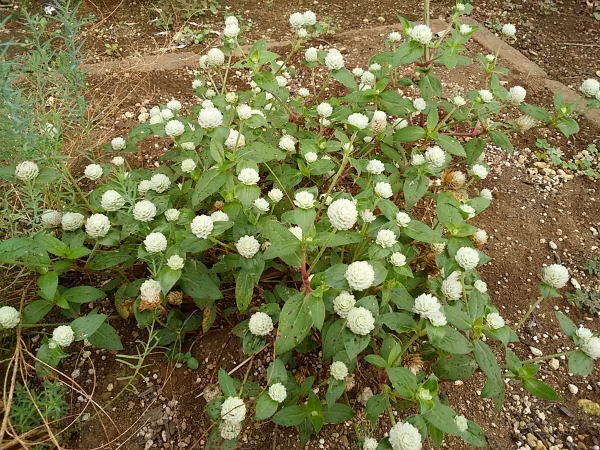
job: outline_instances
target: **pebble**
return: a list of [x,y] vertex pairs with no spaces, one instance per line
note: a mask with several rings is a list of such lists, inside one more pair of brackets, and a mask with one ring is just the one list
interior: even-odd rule
[[530,345],[530,350],[533,355],[536,356],[542,356],[543,354],[543,352],[539,349],[535,347],[531,346]]
[[578,387],[572,384],[568,384],[568,388],[570,392],[574,395],[576,395],[577,394],[579,390]]
[[114,387],[113,383],[109,383],[107,386],[107,391],[111,392],[114,388]]
[[555,358],[552,358],[549,362],[550,367],[555,370],[556,370],[559,368],[560,364],[559,360]]

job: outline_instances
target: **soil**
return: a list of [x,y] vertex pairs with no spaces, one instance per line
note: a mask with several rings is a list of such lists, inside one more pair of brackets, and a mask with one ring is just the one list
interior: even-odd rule
[[[600,255],[600,185],[583,175],[555,185],[532,176],[536,138],[544,138],[571,156],[597,141],[600,130],[582,119],[582,132],[568,140],[554,133],[535,132],[531,137],[514,136],[515,154],[511,156],[491,146],[486,151],[492,170],[488,178],[478,186],[493,189],[493,205],[477,218],[476,225],[486,230],[491,238],[483,249],[493,260],[481,270],[495,304],[510,324],[516,323],[536,297],[537,274],[541,265],[558,262],[566,264],[583,287],[600,289],[599,280],[581,271],[581,265],[593,255]],[[217,367],[235,371],[239,377],[250,367],[250,377],[260,382],[271,356],[263,352],[252,361],[236,369],[246,358],[225,322],[210,332],[189,337],[184,344],[201,363],[196,371],[165,360],[160,352],[149,357],[142,372],[148,381],[138,380],[133,391],[128,391],[114,399],[125,383],[116,379],[131,373],[107,351],[80,352],[63,361],[62,368],[84,387],[106,411],[96,415],[92,406],[76,393],[72,399],[74,413],[89,413],[66,446],[79,449],[98,448],[142,449],[150,444],[156,448],[201,448],[211,423],[204,412],[205,401],[202,393],[215,382]],[[586,378],[569,375],[565,360],[559,360],[558,370],[545,363],[539,371],[543,380],[557,389],[565,403],[555,403],[532,399],[521,388],[508,385],[506,407],[497,413],[489,401],[478,397],[485,381],[478,375],[462,383],[443,383],[442,390],[459,412],[479,423],[487,433],[491,449],[512,449],[526,444],[529,432],[535,449],[539,439],[548,447],[561,443],[564,448],[590,448],[600,445],[599,418],[587,415],[576,404],[581,397],[600,402],[600,378],[598,368]],[[593,75],[595,47],[586,47],[586,57],[575,46],[560,54],[559,49],[578,29],[577,42],[595,43],[592,31],[597,26],[583,2],[573,1],[564,3],[551,15],[535,14],[537,2],[503,6],[508,11],[503,18],[530,32],[515,44],[552,75],[568,84],[570,74],[578,74],[577,80]],[[141,110],[177,97],[187,109],[198,100],[190,95],[194,67],[173,71],[95,75],[89,77],[91,110],[104,113],[96,125],[95,138],[103,143],[133,127]],[[270,24],[257,32],[276,40],[288,36],[287,15],[296,10],[310,9],[334,17],[333,23],[346,29],[368,27],[382,22],[391,23],[397,13],[416,19],[410,12],[419,10],[418,2],[406,1],[400,6],[390,1],[372,2],[366,0],[329,2],[250,2],[229,0],[220,4],[251,19],[256,25]],[[152,37],[157,31],[148,21],[154,17],[150,2],[99,0],[84,6],[103,20],[90,28],[89,58],[101,57],[104,39],[113,39],[125,48],[121,54],[135,54],[169,45],[167,37]],[[523,344],[513,348],[520,357],[532,357],[529,345],[549,354],[561,351],[569,344],[558,330],[554,310],[566,311],[573,320],[600,333],[599,318],[572,306],[564,296],[546,301],[519,332]],[[301,448],[295,431],[274,427],[270,422],[257,422],[242,432],[240,449]],[[338,43],[333,35],[326,40],[344,47],[348,66],[365,65],[371,53],[382,46],[383,36],[357,32],[355,37]],[[306,448],[357,449],[354,427],[349,423],[326,427]],[[448,90],[477,88],[482,83],[477,66],[467,66],[451,74],[440,72]],[[147,140],[129,163],[150,168],[166,149],[166,140]],[[523,80],[508,78],[508,85],[521,84],[528,89],[528,102],[550,105],[552,95]],[[123,337],[127,354],[135,353],[136,339],[144,339],[130,322],[115,323]],[[356,371],[356,386],[349,396],[354,399],[367,384],[371,375],[362,365]],[[454,450],[471,448],[452,437],[445,444]],[[443,14],[451,2],[442,1],[434,6],[434,16]],[[474,13],[478,21],[500,16],[496,13]],[[115,314],[109,301],[99,304],[107,314]],[[468,48],[472,54],[483,51],[474,43]],[[381,436],[388,426],[384,423],[374,435]],[[313,373],[322,374],[323,368],[309,367]],[[578,394],[573,394],[568,385],[578,386]],[[202,45],[191,49],[202,52]],[[213,23],[221,24],[220,15]]]

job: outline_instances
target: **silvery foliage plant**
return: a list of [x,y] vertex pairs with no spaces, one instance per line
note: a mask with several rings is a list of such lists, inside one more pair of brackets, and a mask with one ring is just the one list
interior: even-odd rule
[[[374,55],[366,68],[349,68],[339,50],[313,48],[307,43],[323,29],[311,11],[290,15],[294,38],[286,58],[268,50],[264,40],[242,48],[239,21],[227,16],[221,48],[213,48],[200,58],[200,74],[192,83],[199,100],[187,115],[177,99],[156,107],[125,137],[115,137],[105,148],[111,155],[110,163],[90,164],[83,172],[92,191],[81,193],[81,202],[42,213],[43,231],[32,237],[3,242],[2,258],[27,264],[39,272],[39,298],[20,311],[6,311],[6,324],[37,323],[56,305],[69,319],[78,316],[82,304],[110,294],[121,316],[133,316],[141,328],[159,325],[158,339],[162,347],[181,342],[186,332],[210,329],[222,314],[240,321],[233,329],[247,355],[263,352],[274,355],[265,376],[252,380],[247,367],[243,380],[219,371],[220,394],[208,402],[206,409],[213,422],[207,446],[234,446],[241,430],[251,420],[272,420],[276,425],[296,427],[304,442],[325,425],[359,419],[357,439],[364,449],[415,450],[428,440],[438,447],[449,433],[477,446],[486,446],[486,437],[478,425],[441,399],[450,382],[482,372],[487,379],[480,395],[502,408],[507,383],[521,383],[526,390],[545,399],[558,400],[556,392],[536,377],[539,358],[521,361],[513,350],[519,341],[515,331],[544,298],[558,296],[570,277],[564,266],[548,266],[541,271],[540,296],[523,320],[512,329],[491,302],[488,290],[477,269],[491,259],[483,251],[488,234],[470,222],[493,202],[492,191],[476,187],[489,173],[484,151],[488,142],[512,151],[509,135],[535,128],[556,128],[567,136],[578,130],[573,107],[556,94],[554,111],[525,103],[526,90],[519,86],[504,87],[499,78],[507,73],[493,54],[479,57],[485,79],[479,89],[466,92],[448,92],[434,73],[439,65],[449,69],[472,62],[464,54],[466,43],[478,27],[460,23],[472,6],[459,4],[452,11],[448,29],[435,35],[427,25],[402,20],[400,30],[387,36],[384,52]],[[74,339],[113,349],[122,347],[115,330],[95,309],[46,337],[37,357],[55,367]],[[600,339],[559,313],[558,319],[576,349],[567,352],[570,372],[586,376],[599,354]],[[126,157],[144,138],[163,137],[171,144],[155,170],[129,168]],[[71,271],[100,273],[102,289],[87,286],[63,288],[58,281]],[[359,370],[374,394],[362,404],[347,398]],[[19,163],[14,176],[27,187],[35,185],[39,170],[35,162]],[[326,369],[300,377],[296,363],[298,354],[312,355]],[[247,76],[247,84],[231,88],[230,77],[235,71]],[[386,435],[376,435],[379,420],[391,427]],[[402,76],[403,65],[414,66],[413,77]],[[598,86],[586,81],[586,93],[595,96]],[[313,84],[298,86],[298,72]],[[504,34],[514,36],[517,30],[511,25]],[[327,98],[327,87],[338,95]]]

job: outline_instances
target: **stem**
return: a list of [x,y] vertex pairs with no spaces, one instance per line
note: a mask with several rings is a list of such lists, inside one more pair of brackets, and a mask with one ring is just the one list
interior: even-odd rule
[[[424,24],[428,26],[430,25],[430,0],[424,0]],[[430,51],[428,45],[425,45],[425,61],[429,61],[430,57]]]
[[521,327],[533,312],[539,305],[543,300],[545,296],[539,296],[536,300],[530,307],[528,311],[521,319],[517,324],[515,328],[514,327],[515,333]]
[[219,244],[226,248],[231,250],[235,250],[233,246],[229,244],[227,244],[211,236],[209,236],[208,239],[215,243]]
[[522,361],[524,363],[532,363],[549,359],[566,355],[568,355],[575,352],[577,350],[570,350],[568,351],[563,352],[547,355],[545,355],[538,357]]
[[333,228],[328,237],[326,241],[321,248],[316,257],[313,261],[308,270],[308,274],[310,274],[313,268],[314,268],[326,249],[331,240],[335,234],[337,229]]
[[232,56],[232,54],[230,54],[228,58],[227,66],[224,74],[222,84],[221,93],[222,95],[225,91],[227,80],[231,64]]

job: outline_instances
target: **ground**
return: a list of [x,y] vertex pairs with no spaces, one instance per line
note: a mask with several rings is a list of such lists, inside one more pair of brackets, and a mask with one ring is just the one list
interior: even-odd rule
[[[495,196],[491,207],[478,217],[476,225],[487,230],[491,238],[483,250],[493,258],[481,271],[496,305],[510,324],[516,323],[536,297],[539,266],[558,261],[567,265],[581,286],[599,289],[598,281],[579,269],[591,256],[600,254],[600,185],[586,176],[563,177],[536,165],[535,138],[544,138],[572,157],[599,140],[599,126],[582,119],[580,135],[566,139],[554,133],[514,136],[515,151],[512,155],[491,146],[486,152],[493,171],[479,187],[489,187]],[[260,379],[272,356],[263,353],[241,366],[247,360],[226,322],[220,322],[209,333],[190,336],[185,345],[200,362],[199,370],[191,370],[174,363],[167,363],[160,352],[150,356],[142,372],[148,380],[136,382],[137,392],[125,392],[117,397],[125,382],[116,380],[131,373],[107,351],[81,349],[64,362],[65,372],[87,392],[94,391],[93,397],[102,410],[77,393],[72,396],[73,411],[85,414],[78,430],[71,435],[68,448],[199,448],[205,441],[211,423],[203,412],[207,390],[214,384],[218,366]],[[478,422],[487,433],[491,449],[508,449],[527,444],[536,450],[561,443],[564,448],[590,448],[600,445],[600,420],[581,411],[576,401],[585,398],[600,402],[600,379],[598,368],[586,378],[569,375],[564,360],[559,359],[557,365],[544,362],[540,372],[544,381],[557,388],[565,403],[535,400],[520,388],[508,386],[506,407],[499,412],[478,396],[483,386],[483,377],[476,376],[463,383],[444,383],[441,389],[458,411]],[[584,1],[563,2],[523,2],[477,4],[475,18],[493,27],[495,21],[515,23],[523,32],[514,44],[553,77],[567,84],[578,84],[581,79],[593,76],[598,59],[597,25]],[[289,36],[287,17],[294,10],[312,9],[320,15],[332,16],[332,25],[360,30],[340,42],[334,34],[315,44],[342,46],[349,67],[365,66],[369,55],[381,48],[384,36],[368,32],[371,26],[393,23],[397,14],[418,20],[419,2],[365,1],[302,2],[297,3],[228,1],[220,3],[225,9],[250,19],[256,29],[252,35],[281,40]],[[91,110],[105,112],[96,126],[95,136],[103,142],[134,127],[141,110],[176,97],[188,108],[196,101],[190,91],[195,67],[168,71],[134,72],[89,76]],[[170,35],[156,35],[159,31],[148,22],[156,15],[148,1],[134,2],[99,0],[85,4],[84,13],[91,12],[101,19],[90,26],[87,53],[89,61],[111,59],[104,53],[104,43],[117,42],[122,50],[118,56],[142,54],[170,47]],[[539,349],[546,353],[557,353],[569,345],[558,330],[554,310],[566,311],[574,321],[600,332],[598,317],[570,305],[565,296],[546,301],[519,332],[523,344],[514,348],[520,357],[529,357]],[[296,433],[262,422],[254,423],[242,432],[241,449],[301,448]],[[325,428],[306,448],[357,448],[354,427],[350,423]],[[479,87],[482,82],[476,66],[468,66],[453,74],[441,73],[448,89]],[[164,142],[157,140],[147,143],[130,163],[150,167],[164,151]],[[528,89],[528,102],[550,105],[551,93],[529,84],[527,78],[508,78],[508,85],[520,84]],[[127,353],[134,353],[137,339],[145,339],[135,331],[132,322],[120,322]],[[354,399],[369,382],[370,373],[360,365],[356,372],[356,386],[350,395]],[[451,1],[433,2],[433,16],[444,15]],[[471,448],[452,438],[445,445],[453,449]],[[220,27],[221,15],[198,18]],[[115,314],[109,301],[99,304],[106,313]],[[468,48],[471,54],[486,52],[475,43]],[[186,48],[199,53],[208,45],[204,43]],[[311,370],[323,376],[326,369],[316,367]]]

